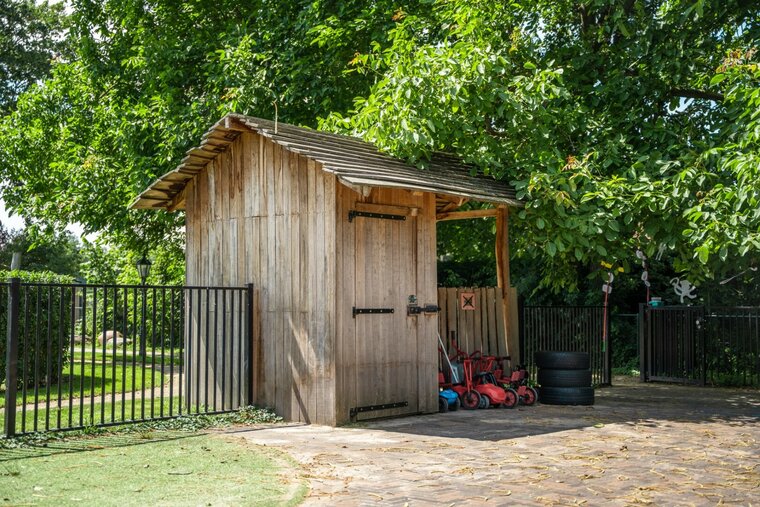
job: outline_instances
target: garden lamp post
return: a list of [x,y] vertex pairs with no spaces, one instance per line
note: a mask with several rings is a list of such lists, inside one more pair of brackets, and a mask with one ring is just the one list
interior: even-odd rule
[[146,332],[145,325],[147,309],[147,304],[146,300],[147,296],[147,291],[145,286],[147,278],[148,278],[152,264],[150,260],[143,254],[143,257],[136,262],[136,268],[141,279],[142,289],[142,308],[141,323],[140,346],[140,356],[145,358],[146,350]]

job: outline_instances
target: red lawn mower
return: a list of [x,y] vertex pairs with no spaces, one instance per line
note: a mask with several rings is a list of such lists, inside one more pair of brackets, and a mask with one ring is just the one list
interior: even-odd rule
[[[458,348],[455,341],[452,341],[452,345],[456,351],[453,357],[448,357],[445,352],[439,335],[439,351],[445,355],[449,366],[451,383],[444,386],[453,390],[459,395],[462,407],[470,410],[478,408],[501,407],[513,408],[518,403],[519,399],[517,392],[510,388],[506,389],[499,384],[491,369],[493,361],[489,358],[484,361],[479,350],[468,356],[465,352]],[[457,366],[461,365],[461,371],[451,363],[452,359],[456,361]]]

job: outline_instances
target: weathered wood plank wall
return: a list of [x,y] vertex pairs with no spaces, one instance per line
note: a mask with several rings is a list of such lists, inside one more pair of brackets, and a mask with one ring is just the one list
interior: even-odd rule
[[[335,263],[335,177],[320,170],[314,162],[288,151],[259,135],[245,132],[199,174],[187,194],[186,219],[188,239],[187,264],[188,283],[200,285],[242,285],[251,281],[257,289],[258,311],[255,374],[255,403],[273,407],[287,420],[335,424],[335,373],[334,350],[335,322],[334,294],[336,278]],[[200,338],[205,341],[204,329],[200,329]]]

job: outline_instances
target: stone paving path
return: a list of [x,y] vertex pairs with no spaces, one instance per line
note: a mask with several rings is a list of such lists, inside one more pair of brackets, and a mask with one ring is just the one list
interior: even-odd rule
[[252,442],[285,450],[301,464],[302,476],[310,482],[311,491],[304,505],[613,505],[760,505],[760,391],[635,384],[597,390],[597,401],[594,407],[563,407],[543,405],[512,410],[500,409],[458,412],[363,423],[340,429],[306,424],[233,431]]

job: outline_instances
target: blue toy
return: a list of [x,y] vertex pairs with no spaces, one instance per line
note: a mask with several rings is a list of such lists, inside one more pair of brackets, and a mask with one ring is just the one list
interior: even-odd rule
[[450,389],[441,389],[439,392],[439,412],[443,413],[449,411],[455,411],[459,409],[460,405],[460,401],[457,393]]

